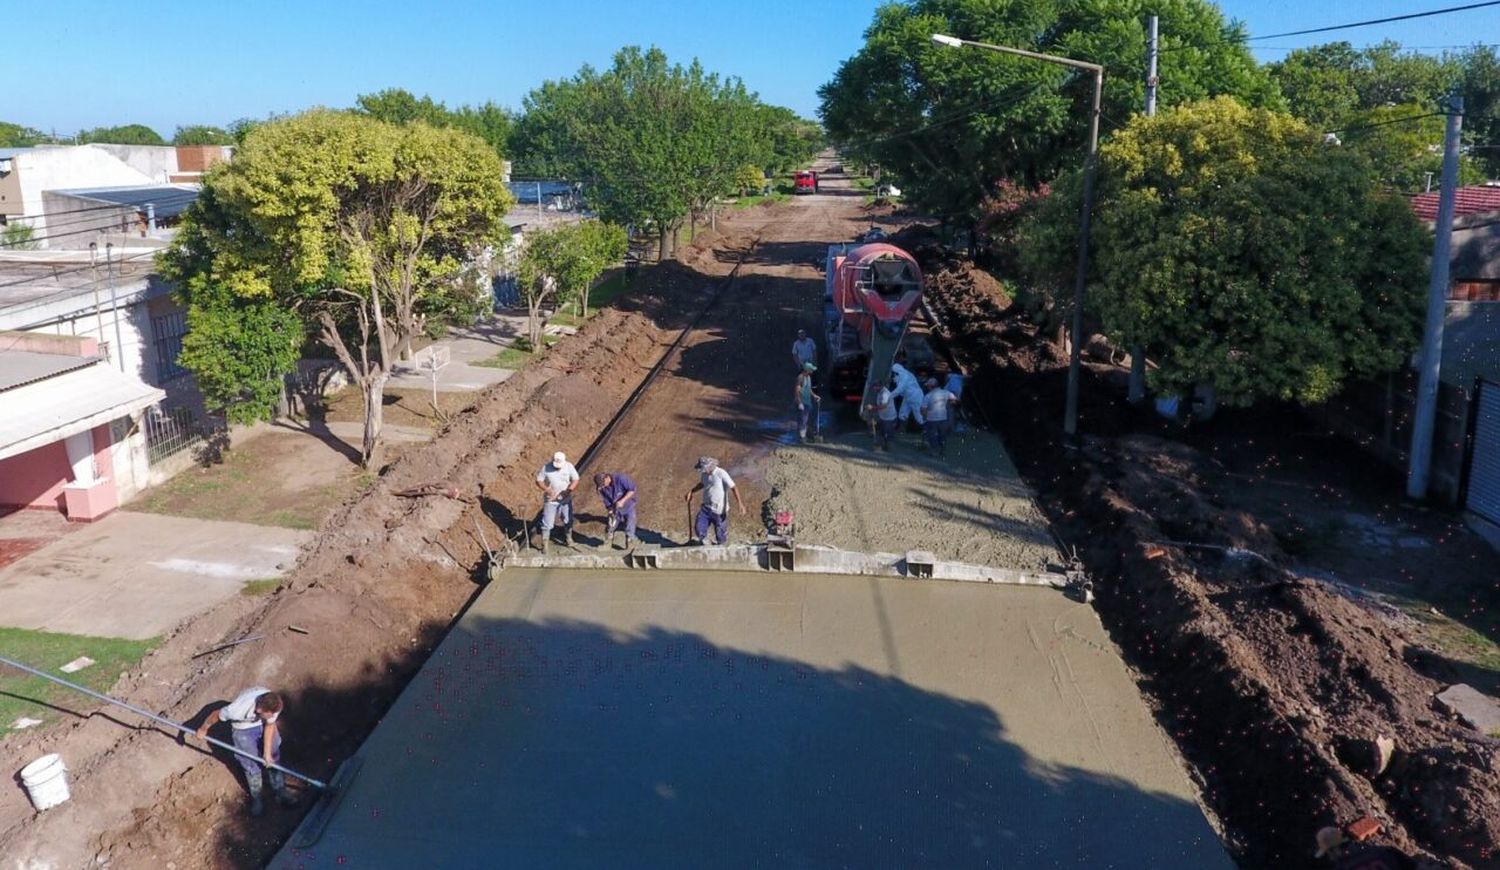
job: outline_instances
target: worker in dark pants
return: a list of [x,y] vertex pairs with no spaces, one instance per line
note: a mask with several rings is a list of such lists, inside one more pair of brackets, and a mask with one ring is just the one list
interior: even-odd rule
[[625,535],[625,548],[629,549],[635,541],[637,525],[637,489],[632,479],[622,472],[602,472],[594,475],[593,481],[607,512],[607,544],[613,548],[615,533],[623,527]]
[[794,400],[798,414],[798,433],[799,441],[806,442],[809,423],[813,415],[819,413],[820,398],[814,390],[813,376],[818,368],[813,362],[803,363],[802,370],[798,373],[794,388]]
[[745,514],[744,504],[731,476],[719,466],[716,459],[707,456],[698,458],[695,468],[700,474],[700,482],[685,494],[684,499],[690,505],[693,494],[700,491],[704,493],[700,509],[694,520],[693,535],[689,543],[706,543],[709,526],[714,527],[716,544],[723,546],[728,540],[728,500],[731,494],[741,515]]
[[951,428],[951,410],[958,405],[958,397],[940,385],[935,378],[928,378],[925,384],[928,389],[922,404],[922,414],[924,418],[924,431],[927,448],[941,458],[945,456],[947,436]]
[[249,812],[252,817],[260,817],[264,812],[262,773],[269,782],[278,803],[288,807],[296,805],[297,799],[286,788],[283,772],[266,766],[279,763],[281,739],[277,722],[284,705],[280,695],[263,687],[253,687],[242,692],[226,706],[211,713],[197,731],[199,738],[206,737],[211,726],[220,721],[230,724],[232,735],[232,745],[241,751],[259,756],[264,765],[240,754],[235,756],[245,775],[250,800]]
[[894,393],[894,378],[890,383],[879,390],[875,402],[866,406],[866,410],[874,415],[875,449],[889,452],[891,443],[897,427],[897,416],[896,397]]

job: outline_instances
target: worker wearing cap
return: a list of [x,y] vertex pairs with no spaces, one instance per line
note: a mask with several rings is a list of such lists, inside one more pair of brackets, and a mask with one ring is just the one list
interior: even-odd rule
[[545,493],[540,526],[540,548],[544,554],[549,551],[551,531],[559,521],[564,527],[566,546],[573,546],[572,531],[573,521],[572,496],[580,481],[580,475],[562,451],[554,453],[551,461],[542,467],[535,479],[537,487]]
[[897,419],[896,397],[894,391],[894,378],[878,391],[875,402],[866,406],[866,410],[875,415],[875,449],[889,452],[891,442],[897,426]]
[[925,418],[924,431],[927,447],[939,456],[945,456],[946,439],[951,423],[950,409],[958,405],[958,397],[940,385],[936,378],[928,378],[925,385],[929,389],[922,402],[922,412]]
[[815,342],[807,333],[806,329],[797,329],[797,337],[792,346],[792,353],[796,370],[800,372],[807,363],[815,363],[817,356],[817,347]]
[[891,366],[891,375],[894,382],[892,389],[895,397],[899,400],[898,419],[903,423],[913,418],[918,426],[923,427],[925,422],[922,409],[923,395],[921,387],[915,375],[902,364],[896,363]]
[[713,525],[717,544],[724,545],[728,540],[728,520],[727,501],[730,493],[743,516],[745,512],[744,504],[732,478],[726,471],[718,466],[717,460],[706,456],[698,458],[695,468],[700,474],[700,482],[685,494],[685,502],[691,503],[693,494],[701,490],[704,494],[701,505],[694,522],[694,542],[705,543],[709,526]]
[[264,687],[257,686],[243,691],[226,706],[210,713],[196,733],[200,739],[206,737],[211,726],[220,721],[230,724],[232,735],[232,745],[243,752],[260,757],[264,764],[242,755],[235,756],[245,776],[250,799],[249,812],[252,817],[259,817],[264,813],[262,772],[269,782],[278,803],[289,807],[297,804],[297,799],[287,790],[283,773],[266,765],[279,764],[281,739],[277,722],[284,706],[281,696]]
[[813,388],[813,376],[818,368],[811,362],[805,362],[797,376],[794,391],[794,399],[798,414],[798,428],[799,440],[806,441],[808,424],[812,414],[817,412],[817,406],[821,400]]
[[614,533],[623,526],[625,533],[625,548],[629,549],[634,542],[637,525],[637,490],[632,478],[621,472],[601,472],[594,475],[593,482],[602,500],[608,516],[607,532],[609,546],[613,546]]

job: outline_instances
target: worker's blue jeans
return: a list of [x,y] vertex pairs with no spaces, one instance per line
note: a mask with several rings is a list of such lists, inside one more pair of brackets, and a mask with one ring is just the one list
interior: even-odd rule
[[888,420],[876,418],[876,439],[878,445],[888,449],[892,439],[896,431],[898,420],[895,418]]
[[636,501],[632,499],[623,506],[613,510],[616,518],[616,529],[623,528],[627,537],[634,538],[636,534],[637,520]]
[[945,450],[946,440],[950,425],[950,420],[929,420],[924,423],[924,432],[927,444],[930,449],[940,452]]
[[571,500],[555,501],[549,499],[544,504],[541,518],[540,529],[544,534],[549,533],[558,522],[566,529],[571,529],[573,521],[573,513]]
[[[274,792],[280,793],[284,788],[284,776],[281,771],[265,768],[263,764],[241,755],[235,755],[236,759],[244,772],[248,790],[252,797],[259,798],[262,792],[262,771],[264,770]],[[246,729],[232,729],[232,744],[238,749],[252,754],[258,758],[263,756],[264,725],[259,725]],[[280,755],[281,737],[279,731],[273,739],[272,760],[280,764]]]
[[701,506],[695,521],[695,536],[698,540],[706,542],[706,536],[710,525],[714,526],[716,543],[720,545],[727,543],[728,537],[727,509],[723,514],[711,510],[707,504]]

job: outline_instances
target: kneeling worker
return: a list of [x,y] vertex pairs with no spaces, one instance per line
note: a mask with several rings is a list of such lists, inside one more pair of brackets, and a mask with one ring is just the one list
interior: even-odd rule
[[602,472],[594,475],[593,481],[607,512],[607,544],[613,548],[615,532],[623,526],[625,534],[625,548],[629,549],[635,541],[637,523],[637,489],[632,479],[622,472]]
[[[260,756],[266,765],[279,764],[281,741],[277,721],[283,709],[283,701],[280,695],[263,687],[253,687],[242,692],[226,706],[211,713],[195,733],[201,738],[206,737],[211,726],[222,721],[231,725],[233,746],[242,751]],[[284,773],[236,753],[235,757],[244,772],[250,799],[249,812],[252,817],[259,817],[264,813],[262,772],[269,782],[278,803],[284,806],[294,806],[298,800],[286,789]]]

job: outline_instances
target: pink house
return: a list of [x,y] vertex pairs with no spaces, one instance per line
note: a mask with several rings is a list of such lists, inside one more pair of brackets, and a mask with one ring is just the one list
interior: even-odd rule
[[73,521],[94,521],[118,507],[114,457],[117,447],[138,425],[140,412],[163,399],[164,393],[105,364],[94,338],[0,331],[0,513],[20,508],[60,511]]

